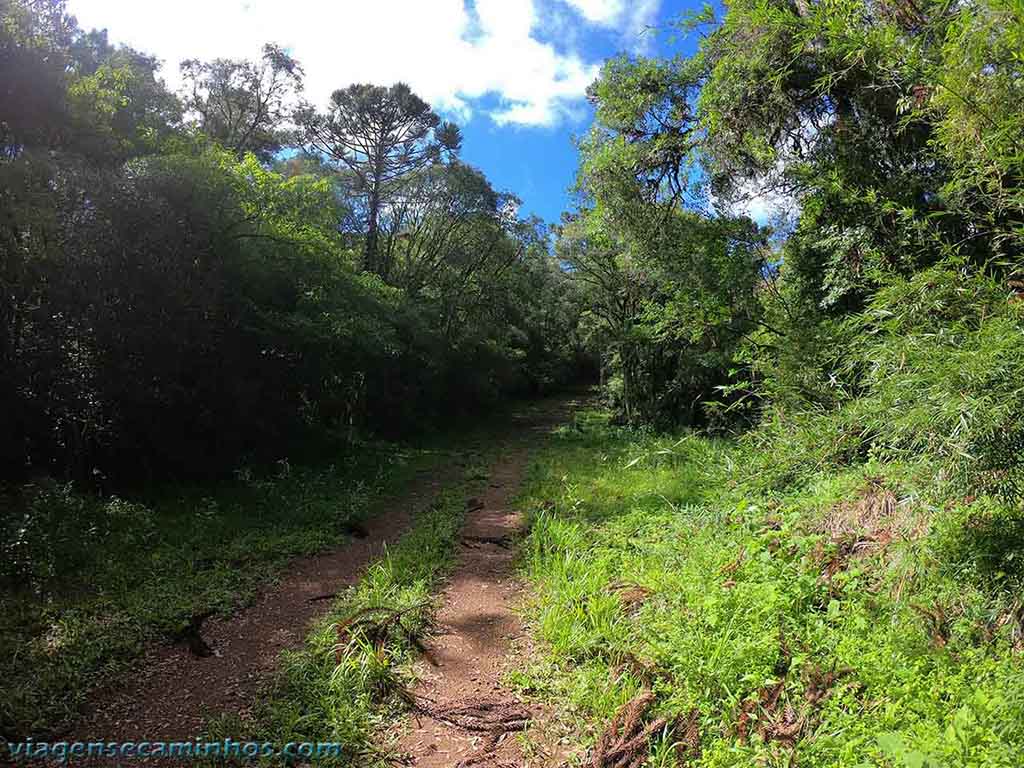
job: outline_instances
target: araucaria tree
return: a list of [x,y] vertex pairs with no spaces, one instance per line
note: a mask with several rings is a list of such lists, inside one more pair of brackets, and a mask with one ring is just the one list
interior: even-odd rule
[[[336,93],[326,115],[296,107],[304,70],[285,50],[269,44],[255,62],[221,58],[185,62],[183,93],[167,91],[153,56],[110,43],[103,32],[80,30],[62,0],[0,0],[0,410],[0,482],[40,476],[113,484],[223,472],[243,461],[260,462],[314,438],[402,432],[422,422],[480,408],[512,392],[539,391],[571,377],[582,356],[574,339],[574,287],[557,268],[538,227],[520,220],[513,196],[494,190],[482,172],[456,161],[460,133],[405,87],[354,86]],[[0,520],[0,542],[19,537]],[[309,152],[282,157],[282,149],[295,145]],[[372,211],[364,257],[366,210]]]
[[364,198],[366,209],[366,230],[363,269],[387,278],[387,264],[379,256],[380,213],[412,173],[440,161],[443,152],[453,156],[461,146],[461,133],[454,124],[443,122],[427,103],[414,94],[405,83],[396,83],[390,87],[356,84],[333,92],[327,113],[319,113],[308,104],[298,111],[297,120],[304,130],[305,138],[312,151],[325,154],[351,172],[356,192]]

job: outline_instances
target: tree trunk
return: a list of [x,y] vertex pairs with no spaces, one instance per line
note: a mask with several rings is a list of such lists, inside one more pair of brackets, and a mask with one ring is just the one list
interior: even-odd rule
[[364,261],[364,270],[379,274],[378,255],[378,221],[380,205],[380,196],[378,183],[374,183],[370,195],[368,228]]

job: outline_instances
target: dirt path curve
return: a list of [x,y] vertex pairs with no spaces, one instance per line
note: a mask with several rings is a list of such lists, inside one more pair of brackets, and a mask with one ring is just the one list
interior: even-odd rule
[[[206,717],[222,713],[244,714],[275,665],[282,649],[298,647],[305,638],[310,622],[328,611],[330,600],[309,600],[336,591],[357,581],[367,565],[407,530],[415,513],[432,502],[445,484],[461,478],[460,468],[449,465],[420,476],[408,490],[379,504],[382,512],[365,522],[366,538],[355,539],[332,551],[295,560],[279,581],[263,591],[252,605],[227,619],[211,618],[202,625],[202,637],[214,651],[210,657],[195,657],[184,645],[155,647],[147,654],[133,674],[116,688],[98,692],[87,706],[86,711],[67,738],[72,741],[183,741],[199,737]],[[122,765],[115,762],[74,761],[80,765]]]
[[511,444],[491,469],[489,486],[467,518],[461,537],[458,564],[441,592],[442,607],[437,616],[438,632],[429,644],[430,659],[420,663],[421,681],[413,693],[423,705],[399,740],[399,757],[405,764],[425,768],[453,768],[516,766],[523,764],[515,735],[537,711],[523,706],[501,684],[502,675],[516,659],[514,641],[523,636],[523,628],[514,608],[523,590],[515,575],[513,538],[522,526],[522,513],[509,507],[521,484],[531,447],[556,424],[564,422],[577,402],[566,401],[535,416],[517,443]]

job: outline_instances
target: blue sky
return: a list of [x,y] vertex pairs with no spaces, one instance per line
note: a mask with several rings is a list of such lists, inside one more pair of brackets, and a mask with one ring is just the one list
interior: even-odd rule
[[[574,181],[577,167],[577,154],[573,145],[573,137],[585,134],[592,120],[592,108],[582,100],[576,112],[549,126],[498,125],[483,112],[477,112],[462,125],[465,135],[463,159],[484,170],[497,188],[515,192],[523,201],[523,214],[537,214],[548,223],[557,222],[562,211],[572,206],[572,200],[567,191]],[[599,62],[622,52],[645,55],[671,55],[690,47],[683,41],[670,39],[672,32],[663,27],[686,10],[703,7],[701,3],[684,0],[668,0],[659,4],[656,15],[650,22],[663,29],[644,33],[641,41],[624,37],[618,30],[582,24],[575,42],[587,61]]]
[[523,200],[523,211],[553,223],[572,202],[568,190],[575,176],[576,154],[571,138],[585,133],[593,116],[583,94],[605,59],[620,52],[649,55],[670,54],[681,50],[663,26],[687,10],[702,5],[694,0],[287,0],[179,0],[173,3],[153,3],[136,0],[69,0],[68,5],[83,27],[107,28],[111,39],[157,56],[165,63],[161,74],[173,90],[180,87],[178,63],[184,58],[256,58],[265,42],[282,44],[302,63],[306,74],[305,99],[324,106],[332,90],[356,82],[388,84],[403,80],[440,112],[461,125],[464,133],[463,159],[483,170],[498,190],[513,192]]

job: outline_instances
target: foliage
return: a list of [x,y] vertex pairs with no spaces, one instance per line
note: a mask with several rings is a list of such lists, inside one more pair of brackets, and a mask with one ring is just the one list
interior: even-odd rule
[[766,250],[763,233],[748,219],[720,219],[671,210],[659,224],[660,242],[657,247],[629,234],[618,234],[596,209],[566,220],[558,233],[557,252],[587,298],[587,311],[613,374],[609,391],[627,423],[712,425],[715,417],[705,401],[717,398],[716,387],[730,379],[740,345],[762,321],[756,292]]
[[[691,435],[650,436],[587,419],[557,437],[534,461],[523,502],[533,509],[523,565],[537,592],[527,614],[544,646],[531,667],[510,673],[519,687],[559,703],[559,718],[587,744],[620,705],[647,687],[656,694],[658,714],[670,718],[697,710],[700,750],[691,763],[702,766],[793,765],[837,766],[872,765],[1014,766],[1024,745],[1021,654],[1024,615],[1019,612],[1020,569],[1007,551],[1020,545],[1020,510],[991,497],[947,502],[927,465],[878,462],[806,473],[803,486],[783,493],[762,490],[760,467],[771,460],[772,444],[756,450]],[[655,741],[649,765],[674,765],[680,732],[669,731]],[[995,527],[1017,531],[1012,541],[995,535]]]
[[367,84],[356,84],[334,91],[327,113],[321,114],[307,104],[296,114],[310,147],[346,168],[354,177],[356,193],[365,198],[367,225],[364,268],[387,279],[391,265],[381,261],[378,252],[379,222],[382,210],[404,185],[409,175],[427,167],[440,158],[442,149],[453,155],[461,146],[461,134],[454,124],[442,122],[428,104],[414,94],[405,83],[397,83],[389,88]]
[[[34,107],[4,111],[0,183],[0,278],[5,299],[0,308],[0,454],[7,479],[49,475],[110,489],[160,478],[223,474],[240,461],[270,461],[281,448],[328,432],[345,441],[366,433],[400,434],[491,403],[501,396],[552,386],[576,375],[585,355],[573,340],[577,314],[572,285],[555,269],[538,223],[519,219],[516,199],[493,190],[484,175],[454,159],[461,137],[406,86],[339,90],[329,116],[300,112],[315,146],[304,163],[284,158],[295,99],[302,85],[302,66],[279,47],[267,44],[260,61],[186,61],[184,103],[165,90],[152,57],[107,43],[105,33],[81,31],[60,0],[18,2],[2,5],[0,53],[13,76],[8,89]],[[370,221],[352,230],[370,190],[378,201]],[[378,254],[379,221],[387,227],[381,263],[366,264],[359,252]],[[357,143],[383,126],[386,134],[376,149]],[[316,141],[321,128],[333,136],[329,145]]]
[[[736,0],[718,16],[710,10],[676,24],[683,32],[702,31],[694,54],[662,59],[619,57],[608,62],[591,90],[597,125],[580,146],[580,189],[589,208],[560,234],[595,313],[618,309],[617,317],[601,319],[611,350],[613,404],[633,423],[702,423],[723,417],[740,427],[760,417],[765,427],[751,441],[791,445],[793,462],[766,469],[766,477],[797,479],[807,459],[839,465],[863,456],[928,457],[965,488],[1016,495],[1019,481],[1016,461],[1020,324],[1015,302],[1022,254],[1020,194],[1020,37],[1024,22],[1018,2],[966,3],[768,2]],[[793,226],[774,240],[730,213],[750,195],[780,195],[796,209]],[[676,375],[658,375],[659,361],[678,355]],[[707,415],[697,419],[684,399],[668,396],[676,386]],[[712,249],[715,227],[730,245]]]
[[800,349],[805,352],[804,380],[817,390],[813,391],[789,375],[785,360],[762,357],[757,370],[781,394],[766,407],[763,425],[742,439],[764,451],[761,478],[768,488],[802,484],[808,475],[827,467],[841,468],[873,456],[889,460],[924,460],[930,463],[954,492],[994,494],[1018,504],[1021,497],[1021,431],[1020,340],[1022,331],[1021,306],[996,279],[941,265],[891,283],[877,293],[864,312],[849,317],[825,336],[820,367],[807,366],[809,341],[805,339]]
[[190,59],[180,63],[186,90],[183,107],[195,117],[198,129],[241,158],[252,152],[262,161],[268,162],[288,141],[285,125],[294,106],[293,102],[302,89],[304,73],[300,65],[278,45],[266,44],[259,62],[219,59],[209,62]]
[[[388,192],[400,187],[407,197],[382,207],[396,267],[390,279],[361,269],[368,230],[349,226],[364,206],[350,179],[319,155],[287,155],[293,104],[303,78],[300,64],[271,44],[259,61],[187,61],[184,101],[165,90],[154,58],[108,42],[105,33],[81,31],[61,0],[0,0],[0,212],[0,512],[5,736],[38,732],[69,718],[97,679],[124,669],[149,642],[167,637],[197,612],[233,610],[289,558],[339,541],[345,519],[361,513],[388,457],[375,454],[367,436],[407,434],[495,404],[499,398],[554,387],[576,376],[587,358],[575,333],[579,308],[574,289],[548,253],[542,228],[519,218],[513,197],[495,192],[481,173],[454,160],[460,137],[404,86],[384,90],[423,119],[447,154],[418,134],[412,166],[388,165]],[[275,481],[260,481],[285,454],[300,460],[319,453],[336,457],[340,468],[288,470]],[[238,486],[224,487],[223,476],[243,465],[252,467]],[[152,491],[197,480],[214,483],[192,491]]]

